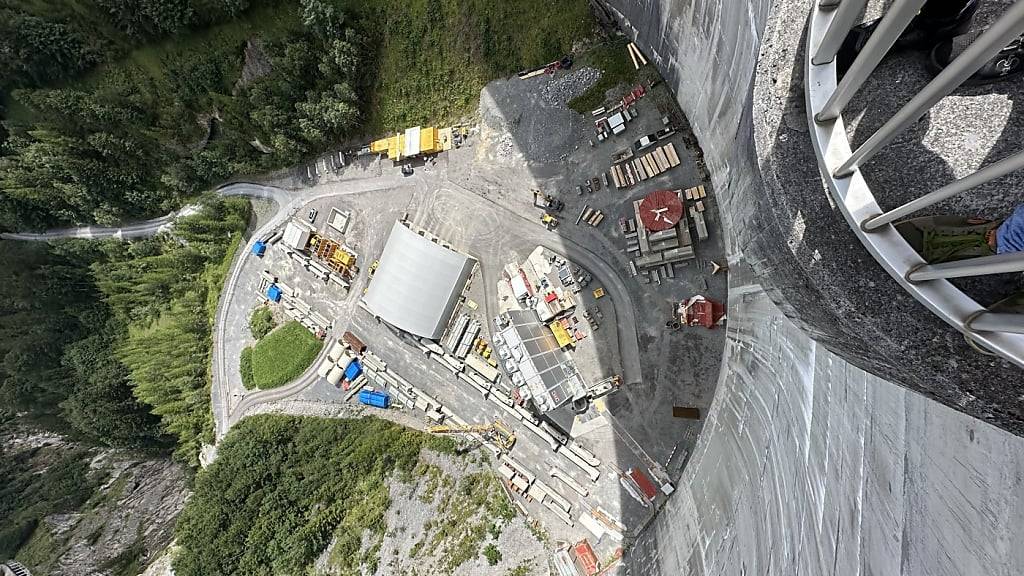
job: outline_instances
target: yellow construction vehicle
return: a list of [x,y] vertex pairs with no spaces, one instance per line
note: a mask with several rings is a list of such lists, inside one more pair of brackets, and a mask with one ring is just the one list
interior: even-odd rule
[[355,269],[356,256],[352,253],[345,249],[342,245],[335,241],[319,234],[314,234],[311,238],[309,246],[312,253],[319,259],[325,263],[333,270],[344,275],[350,275]]
[[541,221],[550,231],[558,226],[558,219],[549,213],[545,212],[541,217]]
[[437,434],[457,434],[474,433],[479,434],[498,445],[502,449],[507,452],[514,446],[516,439],[515,433],[499,420],[497,420],[490,424],[457,425],[453,424],[432,426],[428,428],[429,432]]
[[374,260],[369,269],[368,273],[369,277],[371,277],[372,278],[376,271],[380,263],[379,260]]

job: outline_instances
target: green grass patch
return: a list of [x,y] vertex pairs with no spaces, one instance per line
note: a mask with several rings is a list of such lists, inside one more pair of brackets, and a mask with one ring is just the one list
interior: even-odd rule
[[494,544],[495,543],[489,543],[483,550],[483,555],[487,561],[488,565],[495,566],[502,560],[502,554]]
[[587,115],[590,111],[598,108],[605,104],[607,91],[621,84],[632,84],[637,82],[638,72],[633,65],[626,48],[628,42],[624,37],[594,46],[577,59],[575,66],[588,66],[602,71],[602,76],[596,83],[579,96],[569,101],[568,106],[577,112]]
[[203,276],[207,289],[206,311],[211,328],[215,325],[216,316],[220,295],[232,263],[241,246],[242,237],[241,233],[232,233],[230,242],[225,250],[224,257],[216,265],[208,267],[204,272]]
[[366,3],[351,0],[342,3],[360,13],[364,32],[374,37],[377,70],[370,96],[370,112],[365,129],[370,133],[401,129],[409,126],[453,119],[475,112],[481,88],[490,80],[550,62],[571,52],[574,43],[590,35],[594,25],[586,0],[517,0],[502,2],[491,0],[384,0]]
[[274,388],[287,383],[301,375],[312,363],[322,348],[323,342],[319,340],[297,321],[291,321],[274,330],[256,344],[252,350],[252,372],[254,385],[261,389]]

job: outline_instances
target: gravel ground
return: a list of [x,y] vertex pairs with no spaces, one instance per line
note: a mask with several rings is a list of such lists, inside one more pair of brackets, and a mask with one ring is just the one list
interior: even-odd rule
[[601,77],[598,70],[584,67],[572,71],[540,76],[523,80],[515,77],[492,82],[482,91],[480,108],[481,118],[481,145],[479,152],[481,161],[506,165],[517,162],[538,163],[551,163],[563,161],[574,151],[590,132],[589,121],[565,106],[566,102],[581,94]]
[[[391,504],[386,517],[388,529],[380,550],[381,563],[375,576],[397,576],[409,574],[424,576],[448,574],[443,568],[439,551],[426,551],[416,558],[410,558],[410,552],[416,544],[433,534],[424,528],[428,521],[437,520],[437,508],[444,490],[447,482],[452,488],[464,477],[470,474],[493,469],[489,459],[479,457],[483,452],[477,451],[465,457],[450,456],[427,452],[422,455],[421,460],[440,469],[441,479],[431,502],[426,494],[431,483],[430,475],[424,475],[411,484],[393,481],[390,488]],[[481,555],[455,568],[454,573],[460,576],[489,576],[506,574],[526,561],[533,567],[527,574],[534,575],[546,574],[546,552],[543,544],[536,539],[526,525],[522,516],[517,516],[511,523],[503,527],[500,536],[496,542],[488,537],[481,545],[481,549],[489,542],[494,542],[503,555],[496,566],[489,566]]]

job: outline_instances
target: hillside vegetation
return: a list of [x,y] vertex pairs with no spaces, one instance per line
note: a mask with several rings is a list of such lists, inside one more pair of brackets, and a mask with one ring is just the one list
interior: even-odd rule
[[213,574],[305,574],[312,561],[334,541],[335,550],[342,549],[336,571],[342,574],[358,574],[361,563],[372,561],[359,555],[364,530],[382,535],[385,529],[384,516],[390,503],[386,479],[397,473],[411,473],[423,448],[451,452],[454,443],[378,419],[342,420],[263,415],[243,419],[219,445],[217,460],[197,475],[194,495],[179,518],[177,540],[182,547],[173,565],[178,576],[207,576]]
[[248,202],[239,199],[206,198],[199,214],[179,219],[173,235],[163,235],[131,243],[72,241],[52,245],[0,242],[0,277],[9,290],[0,305],[0,356],[0,406],[56,431],[76,433],[102,445],[175,451],[181,460],[195,466],[201,442],[212,440],[212,416],[209,405],[209,355],[213,313],[223,276],[223,262],[230,259],[248,220]]
[[20,229],[84,223],[106,224],[165,213],[211,184],[235,175],[252,174],[291,165],[343,142],[418,123],[453,118],[473,111],[481,87],[492,78],[553,60],[592,31],[586,1],[518,0],[507,2],[484,0],[302,0],[298,6],[290,2],[231,0],[40,0],[42,4],[20,0],[0,13],[25,26],[0,37],[0,88],[9,93],[4,125],[8,133],[0,153],[0,229]]

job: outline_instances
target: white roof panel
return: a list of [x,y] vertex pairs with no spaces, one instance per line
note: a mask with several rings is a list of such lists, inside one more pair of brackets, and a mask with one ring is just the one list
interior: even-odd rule
[[405,134],[405,139],[404,156],[411,157],[420,153],[421,127],[415,127],[406,129]]
[[372,313],[395,327],[415,335],[435,340],[441,337],[454,311],[475,262],[472,258],[444,247],[416,233],[400,223],[396,222],[381,256],[379,265],[363,301]]

